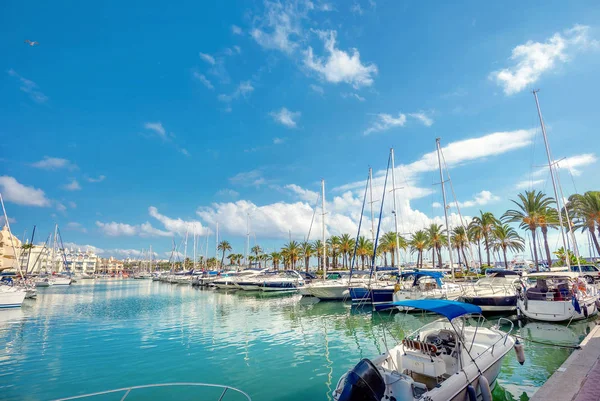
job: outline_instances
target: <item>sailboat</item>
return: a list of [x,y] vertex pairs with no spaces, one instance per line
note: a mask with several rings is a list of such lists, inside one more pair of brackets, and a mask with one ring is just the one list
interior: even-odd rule
[[[499,330],[500,320],[513,324],[506,319],[500,318],[497,326],[490,328],[483,327],[484,319],[478,306],[448,300],[406,300],[378,306],[378,310],[393,308],[416,309],[439,314],[442,318],[424,326],[403,339],[401,343],[372,359],[362,359],[356,366],[341,377],[333,393],[333,400],[338,401],[383,401],[387,400],[410,401],[422,400],[433,401],[458,401],[480,399],[491,399],[491,391],[500,372],[503,359],[515,344],[514,338],[508,333]],[[477,317],[476,321],[468,317]]]
[[[524,280],[522,289],[517,300],[518,311],[529,319],[553,322],[580,320],[598,314],[599,294],[597,288],[586,281],[583,276],[578,258],[579,273],[570,271],[564,272],[532,273],[528,275],[529,284],[535,279],[535,285],[527,286],[528,282]],[[550,174],[552,181],[560,227],[561,235],[564,249],[568,251],[569,245],[564,230],[562,212],[560,205],[561,198],[559,195],[552,157],[537,94],[537,91],[533,91],[544,141]],[[578,250],[573,232],[569,230],[576,256],[578,256]],[[566,257],[567,270],[571,270],[569,258]],[[564,213],[568,219],[568,213]]]
[[[21,306],[27,294],[27,290],[12,285],[0,284],[0,308],[12,308]],[[2,196],[0,193],[0,202],[2,206],[6,226],[7,226],[14,254],[14,259],[17,263],[17,268],[21,277],[24,277],[18,262],[19,258],[14,243],[13,236],[10,230],[10,222],[7,215]]]

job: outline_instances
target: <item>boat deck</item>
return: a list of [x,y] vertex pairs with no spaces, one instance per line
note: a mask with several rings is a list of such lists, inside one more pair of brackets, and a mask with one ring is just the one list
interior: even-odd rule
[[574,351],[568,359],[563,364],[533,396],[530,400],[533,401],[560,400],[567,401],[596,401],[600,400],[600,360],[600,319],[591,331],[581,344],[581,349]]

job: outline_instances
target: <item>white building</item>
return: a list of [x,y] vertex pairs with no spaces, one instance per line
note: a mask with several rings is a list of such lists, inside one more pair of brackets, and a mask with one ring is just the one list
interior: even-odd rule
[[65,257],[68,268],[74,273],[95,273],[98,267],[98,257],[93,251],[89,250],[84,252],[79,249],[75,250],[72,248],[70,249],[65,249]]
[[11,234],[6,225],[5,224],[3,228],[0,232],[0,271],[10,268],[17,268],[16,264],[15,249],[18,256],[20,254],[22,242],[15,236]]
[[41,245],[33,245],[31,248],[22,250],[19,258],[19,262],[22,271],[29,274],[36,273],[52,272],[50,260],[51,258],[51,250]]

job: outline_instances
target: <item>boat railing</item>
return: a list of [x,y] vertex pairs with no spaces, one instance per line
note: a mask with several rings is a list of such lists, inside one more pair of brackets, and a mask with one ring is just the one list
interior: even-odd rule
[[506,344],[506,341],[514,329],[514,323],[509,319],[502,317],[501,316],[498,320],[498,329],[501,325],[501,322],[504,321],[508,323],[511,327],[504,337],[504,344]]
[[[224,385],[200,383],[194,383],[182,382],[180,383],[164,383],[144,385],[127,387],[80,395],[64,398],[57,399],[53,401],[64,401],[71,400],[86,399],[109,394],[123,393],[123,395],[120,399],[120,401],[126,400],[129,395],[136,390],[152,388],[173,387],[201,387],[205,389],[211,388],[222,390],[218,398],[215,398],[216,401],[227,401],[226,394],[236,394],[238,399],[242,395],[246,400],[251,401],[250,396],[241,390],[228,386]],[[201,399],[205,400],[205,397],[198,397]]]

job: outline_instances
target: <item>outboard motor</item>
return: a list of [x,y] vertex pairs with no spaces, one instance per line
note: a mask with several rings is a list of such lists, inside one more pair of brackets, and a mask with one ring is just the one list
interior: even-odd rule
[[384,380],[376,366],[368,359],[362,359],[353,369],[348,372],[343,381],[339,387],[341,392],[338,401],[380,401],[384,398],[386,388]]

